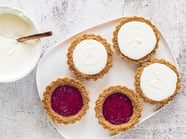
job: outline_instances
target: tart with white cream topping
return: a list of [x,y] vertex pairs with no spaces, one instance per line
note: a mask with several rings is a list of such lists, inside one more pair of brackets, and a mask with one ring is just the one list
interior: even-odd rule
[[136,90],[144,100],[146,102],[153,104],[157,104],[162,105],[166,104],[174,98],[177,94],[180,88],[180,84],[181,80],[179,73],[175,66],[169,62],[163,59],[155,59],[151,61],[143,64],[142,66],[137,69],[135,76],[135,86]]
[[122,19],[120,23],[116,26],[115,30],[113,33],[113,46],[118,56],[122,59],[130,63],[136,63],[134,64],[142,63],[151,59],[152,55],[154,55],[158,46],[159,36],[159,32],[157,28],[148,20],[142,17],[138,17],[134,16],[135,17],[126,17]]
[[110,46],[110,45],[105,39],[100,36],[92,34],[84,34],[84,35],[76,37],[68,49],[67,58],[67,62],[69,66],[69,68],[79,79],[92,80],[97,80],[97,79],[102,77],[109,71],[112,66],[113,59],[112,52]]

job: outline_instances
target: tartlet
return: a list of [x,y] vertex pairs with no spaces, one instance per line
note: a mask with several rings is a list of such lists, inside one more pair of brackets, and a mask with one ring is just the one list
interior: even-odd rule
[[141,104],[138,98],[138,95],[134,93],[134,91],[124,86],[116,85],[118,86],[112,86],[106,89],[100,94],[98,100],[97,98],[95,109],[97,119],[98,117],[98,122],[106,129],[107,129],[112,133],[117,133],[128,130],[128,129],[132,127],[138,122],[140,117],[141,117],[141,113],[142,109]]
[[98,35],[90,34],[83,34],[83,35],[76,37],[72,42],[68,49],[67,58],[67,63],[69,66],[70,71],[72,71],[79,79],[92,80],[97,80],[97,79],[102,77],[109,71],[112,66],[113,58],[112,51],[110,47],[110,45],[105,39]]
[[140,94],[140,95],[144,100],[146,102],[153,104],[160,105],[164,105],[171,101],[177,95],[180,88],[181,83],[181,79],[178,71],[176,67],[171,63],[163,59],[155,59],[153,60],[143,64],[142,66],[137,69],[135,76],[135,86],[136,92]]
[[89,107],[88,105],[89,101],[89,96],[88,92],[85,87],[80,81],[70,78],[59,78],[55,81],[52,81],[46,88],[45,93],[44,91],[42,102],[45,110],[49,117],[54,121],[58,123],[68,124],[73,123],[79,120],[84,116],[86,112]]
[[154,25],[148,20],[142,17],[139,17],[136,16],[132,17],[124,17],[116,27],[113,33],[113,46],[115,50],[117,55],[123,60],[128,61],[126,62],[137,64],[142,63],[151,59],[151,58],[155,53],[158,47],[159,37],[159,32],[155,25]]

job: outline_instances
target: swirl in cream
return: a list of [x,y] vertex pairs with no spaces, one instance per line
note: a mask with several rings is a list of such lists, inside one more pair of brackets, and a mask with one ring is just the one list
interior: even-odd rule
[[129,22],[123,25],[120,29],[118,33],[118,42],[120,50],[123,54],[132,59],[137,60],[142,58],[147,55],[154,49],[156,42],[156,38],[155,34],[150,26],[145,23],[137,21],[132,21],[134,22]]
[[73,61],[76,68],[81,72],[85,74],[89,74],[91,75],[99,73],[102,69],[103,70],[106,65],[107,61],[107,53],[105,48],[102,43],[99,42],[95,40],[83,40],[78,44],[74,50],[73,55]]

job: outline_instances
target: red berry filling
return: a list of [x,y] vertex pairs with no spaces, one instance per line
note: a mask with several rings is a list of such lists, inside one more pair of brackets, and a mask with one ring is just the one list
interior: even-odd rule
[[133,113],[133,108],[131,100],[125,95],[121,93],[117,92],[115,92],[106,98],[103,104],[103,108],[102,110],[104,118],[109,122],[115,125],[117,125],[125,123],[129,121]]
[[68,85],[59,85],[53,92],[51,98],[51,106],[54,111],[60,115],[65,116],[71,116],[76,114],[80,111],[83,106],[83,99],[80,92],[76,87]]

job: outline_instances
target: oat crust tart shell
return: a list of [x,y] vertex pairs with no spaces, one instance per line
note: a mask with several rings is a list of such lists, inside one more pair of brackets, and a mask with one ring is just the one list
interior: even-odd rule
[[132,127],[138,122],[140,117],[141,117],[141,113],[142,109],[141,104],[138,98],[138,95],[134,93],[134,91],[124,86],[116,85],[117,86],[112,86],[106,89],[100,94],[98,100],[97,98],[95,109],[97,119],[98,117],[98,122],[106,129],[107,129],[112,133],[118,133],[124,131],[126,131]]
[[67,58],[67,63],[69,67],[70,71],[80,79],[91,80],[96,80],[103,77],[109,71],[112,66],[113,60],[113,56],[111,48],[109,43],[105,39],[98,35],[90,34],[83,34],[83,35],[76,37],[72,42],[68,49]]
[[174,98],[178,93],[181,86],[181,80],[180,75],[176,67],[171,63],[170,62],[163,59],[155,59],[153,60],[142,64],[142,66],[137,69],[135,76],[135,81],[134,83],[136,91],[142,97],[145,102],[156,105],[164,105],[173,100]]
[[88,92],[85,87],[80,81],[70,78],[64,77],[66,78],[58,78],[57,80],[53,81],[47,86],[43,95],[42,103],[47,114],[52,120],[58,123],[67,124],[73,123],[80,120],[86,113],[86,112],[89,107],[88,105],[89,101],[89,96]]
[[150,60],[153,55],[155,54],[157,49],[158,49],[159,35],[160,34],[158,30],[155,25],[152,24],[149,20],[142,17],[135,16],[131,17],[124,17],[116,27],[113,33],[113,40],[112,38],[113,44],[113,48],[114,48],[117,55],[123,60],[129,63],[137,64],[146,62],[146,61]]

